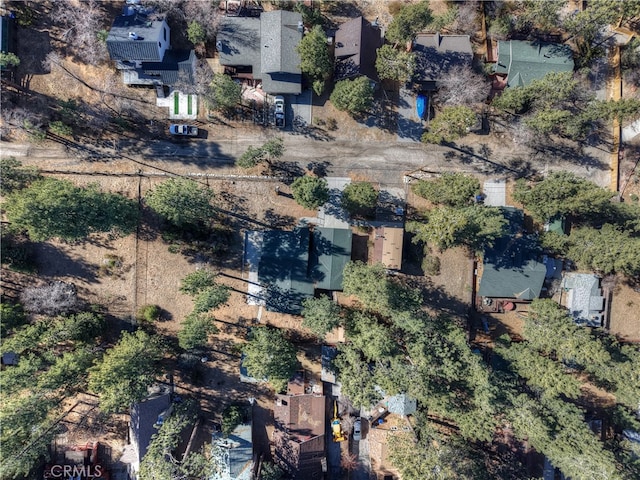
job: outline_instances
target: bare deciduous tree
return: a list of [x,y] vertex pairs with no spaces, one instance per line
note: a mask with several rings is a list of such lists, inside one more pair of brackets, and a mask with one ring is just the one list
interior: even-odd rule
[[80,305],[80,301],[77,296],[77,290],[75,284],[59,281],[54,281],[42,286],[25,288],[20,296],[20,300],[27,312],[48,315],[56,315],[64,313],[68,313],[78,309]]
[[358,465],[358,457],[355,453],[351,453],[343,452],[340,463],[342,468],[348,471],[352,471],[356,469]]
[[474,1],[468,1],[460,5],[459,4],[456,18],[450,28],[451,31],[463,34],[472,35],[479,30],[478,13],[478,2]]
[[218,5],[218,1],[204,0],[154,0],[149,2],[157,8],[157,19],[164,15],[172,25],[181,27],[172,29],[172,36],[180,31],[186,32],[187,26],[190,22],[195,21],[199,23],[205,32],[206,41],[214,40],[220,20]]
[[488,96],[490,89],[490,85],[485,77],[473,71],[473,69],[467,66],[455,66],[443,73],[437,83],[438,87],[437,99],[441,105],[455,106],[460,105],[465,105],[483,102]]
[[102,4],[97,0],[76,1],[70,0],[52,0],[52,7],[49,14],[52,21],[60,25],[63,29],[61,36],[62,40],[68,42],[73,54],[77,55],[83,62],[94,65],[99,63],[106,58],[106,45],[98,38],[98,34],[106,25],[106,14]]
[[515,143],[521,145],[529,146],[533,144],[537,137],[534,131],[529,127],[521,121],[512,122],[509,129],[512,135],[513,141]]

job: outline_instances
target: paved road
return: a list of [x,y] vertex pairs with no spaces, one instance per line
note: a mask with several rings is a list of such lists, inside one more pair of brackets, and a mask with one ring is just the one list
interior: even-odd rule
[[[324,170],[327,175],[338,177],[356,176],[386,185],[403,185],[403,175],[420,168],[433,172],[454,171],[482,174],[489,177],[513,176],[534,171],[543,172],[556,169],[572,171],[603,186],[608,186],[610,180],[609,153],[606,148],[587,148],[581,157],[574,158],[561,148],[551,152],[533,154],[527,149],[505,140],[503,145],[493,137],[493,144],[482,144],[486,137],[476,137],[476,145],[450,147],[412,143],[357,141],[327,141],[315,140],[299,135],[281,134],[287,149],[282,164],[283,174],[298,174],[309,168]],[[0,142],[0,155],[21,157],[24,163],[46,168],[69,171],[142,172],[146,173],[163,172],[182,174],[190,173],[225,174],[240,173],[232,164],[250,145],[261,145],[273,132],[258,134],[247,134],[236,128],[225,138],[201,139],[177,143],[165,140],[136,141],[122,140],[115,146],[68,148],[50,142],[41,146]]]

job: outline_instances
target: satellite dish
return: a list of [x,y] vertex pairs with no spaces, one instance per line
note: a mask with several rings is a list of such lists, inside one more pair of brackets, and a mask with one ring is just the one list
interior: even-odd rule
[[222,43],[219,39],[216,43],[216,49],[219,51],[223,50],[222,49]]
[[137,40],[138,39],[138,35],[134,32],[129,32],[129,39],[133,40]]

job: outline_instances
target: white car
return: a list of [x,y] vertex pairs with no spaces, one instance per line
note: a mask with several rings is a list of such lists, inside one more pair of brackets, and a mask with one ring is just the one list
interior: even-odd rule
[[276,127],[280,128],[284,128],[286,123],[285,116],[285,102],[284,97],[280,96],[276,96],[274,100],[274,106],[275,112],[274,110],[275,121]]
[[361,419],[357,418],[354,424],[353,431],[353,440],[355,441],[359,441],[362,439],[361,424]]
[[185,136],[190,136],[194,137],[198,136],[198,128],[197,126],[181,124],[171,124],[169,128],[170,135]]

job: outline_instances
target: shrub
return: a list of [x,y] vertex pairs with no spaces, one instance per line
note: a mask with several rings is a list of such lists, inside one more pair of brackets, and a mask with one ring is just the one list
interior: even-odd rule
[[330,100],[335,107],[339,110],[346,111],[353,114],[363,112],[369,109],[373,103],[373,95],[374,91],[367,77],[362,76],[352,80],[347,79],[337,82],[333,91],[330,96]]
[[151,304],[143,306],[139,308],[137,313],[136,318],[138,322],[152,323],[156,322],[160,318],[162,310],[159,306]]
[[342,195],[342,205],[351,215],[364,214],[375,208],[378,197],[378,193],[374,188],[371,183],[365,182],[357,182],[348,184],[345,188]]
[[327,181],[318,177],[304,176],[296,179],[291,186],[294,198],[298,204],[308,209],[312,210],[316,209],[328,201],[329,197],[329,191]]
[[430,254],[426,252],[422,262],[422,269],[426,275],[436,276],[440,274],[440,265],[441,265],[439,257]]
[[231,434],[234,429],[243,422],[244,418],[243,411],[243,407],[235,405],[231,405],[224,410],[222,414],[222,432],[225,437]]
[[49,124],[49,130],[53,133],[59,136],[63,136],[70,137],[73,135],[73,131],[72,127],[68,125],[61,121],[54,121]]

